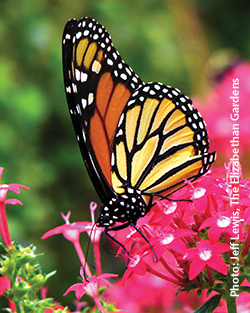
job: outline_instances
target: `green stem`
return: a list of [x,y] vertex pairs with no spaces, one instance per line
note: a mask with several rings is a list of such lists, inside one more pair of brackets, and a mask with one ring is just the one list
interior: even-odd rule
[[20,308],[19,301],[15,301],[14,304],[15,302],[16,312],[17,313],[22,313],[22,312]]
[[227,312],[230,313],[237,313],[236,302],[236,297],[229,296],[231,295],[229,293],[228,296],[225,298],[224,298],[227,304]]

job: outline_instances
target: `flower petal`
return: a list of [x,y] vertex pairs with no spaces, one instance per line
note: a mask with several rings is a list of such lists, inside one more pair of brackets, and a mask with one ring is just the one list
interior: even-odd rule
[[203,261],[199,258],[195,258],[197,259],[194,259],[190,266],[189,273],[189,279],[192,280],[201,273],[204,268],[206,264],[207,263]]
[[208,266],[209,266],[215,270],[225,275],[227,274],[228,270],[227,266],[223,259],[222,258],[218,256],[215,256],[213,257],[207,262]]

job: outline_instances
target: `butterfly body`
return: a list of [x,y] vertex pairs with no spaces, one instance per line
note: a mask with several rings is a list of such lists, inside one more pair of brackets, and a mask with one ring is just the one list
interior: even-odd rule
[[121,58],[119,54],[113,45],[110,37],[105,28],[90,18],[84,18],[79,21],[75,20],[70,20],[65,27],[63,38],[63,57],[64,79],[67,99],[71,116],[84,161],[94,185],[104,205],[96,222],[98,226],[103,226],[109,229],[117,222],[127,225],[136,223],[137,219],[148,213],[157,197],[161,196],[166,197],[186,184],[184,179],[193,180],[207,172],[215,157],[215,153],[208,152],[209,143],[204,121],[198,111],[193,108],[191,100],[177,89],[158,83],[144,83]]

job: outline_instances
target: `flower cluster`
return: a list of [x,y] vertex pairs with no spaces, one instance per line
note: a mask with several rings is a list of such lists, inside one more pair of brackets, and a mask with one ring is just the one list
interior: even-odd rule
[[[93,300],[99,312],[116,312],[117,308],[128,312],[141,313],[154,310],[161,312],[189,312],[202,305],[202,310],[210,312],[236,312],[236,307],[242,311],[249,311],[250,289],[249,251],[250,243],[250,179],[243,179],[239,165],[238,182],[231,178],[235,163],[231,162],[224,168],[211,171],[193,182],[187,181],[185,186],[170,196],[172,200],[163,198],[156,201],[148,214],[137,221],[137,227],[129,227],[111,235],[121,244],[117,254],[122,255],[122,246],[129,254],[123,278],[115,283],[112,288],[104,289],[111,285],[107,278],[115,278],[116,274],[102,273],[100,255],[100,238],[104,228],[96,227],[94,215],[97,205],[92,201],[90,205],[92,222],[70,222],[70,212],[61,215],[66,223],[49,231],[41,238],[45,239],[54,235],[61,234],[74,245],[81,266],[80,273],[83,280],[69,287],[65,295],[73,290],[78,301],[87,293]],[[20,192],[19,188],[28,188],[20,184],[0,185],[0,229],[5,245],[2,245],[7,252],[1,261],[0,293],[10,298],[9,306],[13,312],[23,312],[21,308],[25,306],[34,309],[34,302],[44,306],[46,312],[68,312],[68,309],[55,304],[53,299],[46,299],[44,294],[41,301],[37,296],[38,292],[42,291],[44,282],[54,273],[45,275],[32,264],[39,257],[34,254],[34,247],[23,248],[11,242],[6,220],[5,204],[21,204],[18,200],[6,199],[7,191]],[[92,275],[79,242],[81,232],[86,232],[93,246],[96,266],[96,276]],[[87,302],[77,302],[76,312],[80,312],[82,307],[86,306]],[[182,309],[176,305],[177,299],[181,299]],[[173,293],[172,285],[176,286],[177,298]],[[108,300],[103,301],[102,292]],[[91,311],[91,307],[86,307],[85,311]],[[120,286],[124,287],[120,296]]]
[[[81,267],[80,272],[82,279],[82,283],[77,283],[69,287],[67,291],[63,294],[66,295],[73,290],[78,301],[80,300],[86,292],[94,301],[96,306],[101,313],[107,312],[107,310],[111,312],[115,312],[116,310],[113,303],[108,303],[100,301],[100,287],[110,287],[110,282],[105,278],[115,277],[118,275],[114,274],[107,274],[109,273],[102,274],[101,268],[100,251],[100,243],[101,233],[103,232],[103,228],[97,228],[95,224],[94,213],[97,207],[97,204],[91,201],[90,206],[90,210],[92,222],[78,222],[70,223],[69,219],[71,214],[70,210],[66,216],[62,214],[65,224],[57,227],[49,231],[43,235],[42,239],[45,239],[49,237],[54,235],[61,234],[68,240],[73,243],[75,249],[78,257],[82,266]],[[88,235],[93,245],[96,265],[96,276],[93,276],[86,260],[79,241],[80,239],[80,234],[85,231]],[[77,303],[85,307],[88,303],[83,302]]]
[[[130,276],[151,274],[179,286],[178,292],[183,291],[197,290],[200,295],[204,289],[211,293],[220,293],[222,298],[229,304],[238,297],[240,293],[244,291],[249,292],[249,287],[245,286],[249,277],[249,261],[250,231],[248,225],[250,218],[250,179],[243,180],[239,173],[239,203],[231,206],[230,199],[233,187],[229,179],[232,169],[232,162],[224,169],[218,169],[209,173],[192,183],[187,181],[187,185],[172,195],[171,199],[185,201],[177,201],[159,200],[145,217],[140,219],[137,224],[140,231],[144,233],[149,240],[151,247],[133,227],[125,238],[119,237],[119,239],[129,252],[129,261],[123,277],[123,285]],[[152,246],[159,262],[154,261],[151,246]],[[236,292],[232,296],[229,291],[233,288]],[[250,305],[246,302],[245,309],[250,309]],[[231,305],[229,312],[235,312]],[[191,199],[191,203],[184,200]],[[108,294],[112,300],[112,294]]]

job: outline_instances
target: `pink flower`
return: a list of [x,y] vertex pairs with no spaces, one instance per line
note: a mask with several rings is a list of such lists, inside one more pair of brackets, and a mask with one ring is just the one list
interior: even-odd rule
[[94,276],[89,277],[87,281],[84,277],[84,272],[82,267],[80,273],[83,279],[82,278],[82,283],[77,283],[68,288],[64,295],[68,295],[67,294],[72,291],[75,291],[75,295],[78,300],[80,300],[85,293],[87,293],[92,297],[100,311],[103,313],[105,313],[105,311],[100,302],[98,292],[98,287],[104,286],[109,288],[110,284],[110,282],[105,278],[112,277],[117,277],[117,275],[115,274],[110,274],[106,273],[96,277]]
[[172,250],[178,253],[182,254],[186,254],[187,249],[186,245],[182,239],[179,239],[189,236],[196,235],[196,233],[190,230],[186,229],[185,230],[181,229],[175,229],[175,230],[169,227],[163,231],[157,236],[150,238],[150,242],[153,247],[155,252],[158,259],[160,259],[160,258],[166,249]]
[[124,283],[133,272],[139,275],[145,275],[146,273],[146,264],[144,260],[144,257],[148,255],[149,251],[147,251],[141,254],[136,254],[132,255],[129,259],[129,264],[128,262],[127,268],[123,276],[123,281]]
[[11,285],[10,281],[7,277],[3,276],[1,276],[0,279],[0,297],[4,294],[6,289],[10,289]]
[[[11,245],[11,238],[9,232],[6,213],[5,206],[5,204],[17,205],[16,204],[22,205],[21,201],[20,201],[16,199],[6,199],[6,198],[8,191],[11,191],[17,194],[21,193],[20,192],[20,188],[26,189],[30,189],[29,188],[23,185],[19,184],[11,183],[13,184],[0,184],[0,232],[4,242],[6,246],[10,247]],[[0,181],[4,168],[0,167]]]
[[70,223],[69,220],[71,214],[70,210],[65,217],[63,213],[61,214],[65,222],[65,224],[57,227],[45,233],[42,237],[42,240],[54,235],[61,234],[68,240],[72,242],[74,246],[80,261],[82,265],[86,270],[87,276],[92,276],[91,272],[87,263],[81,247],[79,241],[80,237],[80,233],[87,232],[94,246],[96,266],[97,270],[97,274],[100,275],[101,273],[101,266],[99,245],[101,234],[105,228],[96,227],[94,220],[94,211],[97,207],[97,204],[91,201],[90,206],[92,222],[86,222],[88,221]]
[[[219,212],[215,214],[215,217],[212,217],[205,220],[200,227],[199,230],[201,230],[207,227],[212,227],[209,229],[208,236],[211,243],[217,243],[222,233],[228,233],[231,237],[235,237],[235,233],[233,231],[233,223],[232,218],[230,213],[226,212]],[[239,233],[238,235],[240,239],[241,241],[242,239],[242,233],[241,229],[239,229]]]
[[227,274],[227,266],[224,260],[217,254],[221,254],[230,251],[231,249],[229,245],[222,243],[217,243],[212,245],[208,240],[205,240],[197,242],[197,248],[192,248],[188,249],[187,254],[183,258],[183,260],[193,260],[190,266],[189,273],[189,279],[192,280],[202,272],[206,265],[221,273],[225,275]]
[[[91,272],[87,263],[81,247],[79,241],[80,237],[80,233],[85,232],[87,232],[91,238],[93,229],[96,225],[91,222],[78,222],[70,223],[69,220],[71,214],[70,210],[66,216],[62,213],[62,216],[65,221],[65,224],[57,227],[45,233],[42,237],[42,239],[45,239],[52,236],[59,234],[63,234],[64,237],[68,240],[72,242],[74,246],[80,261],[88,276],[91,276]],[[99,242],[101,233],[103,230],[102,228],[98,228],[95,232],[95,240]],[[98,263],[98,270],[100,270],[100,267]],[[92,207],[92,202],[91,205]]]
[[63,213],[61,214],[64,220],[65,220],[65,224],[52,229],[45,233],[42,237],[42,239],[46,239],[49,237],[59,234],[63,234],[63,236],[74,244],[78,242],[79,240],[80,233],[85,232],[89,233],[90,234],[93,227],[93,224],[90,222],[78,222],[70,223],[69,220],[71,214],[70,210],[65,217]]
[[212,179],[210,178],[208,173],[208,175],[203,177],[194,183],[192,183],[188,181],[186,181],[189,186],[194,190],[192,190],[191,199],[192,199],[195,206],[199,211],[204,212],[207,206],[208,196],[215,194],[220,195],[227,195],[227,193],[221,188],[217,186],[213,185]]

